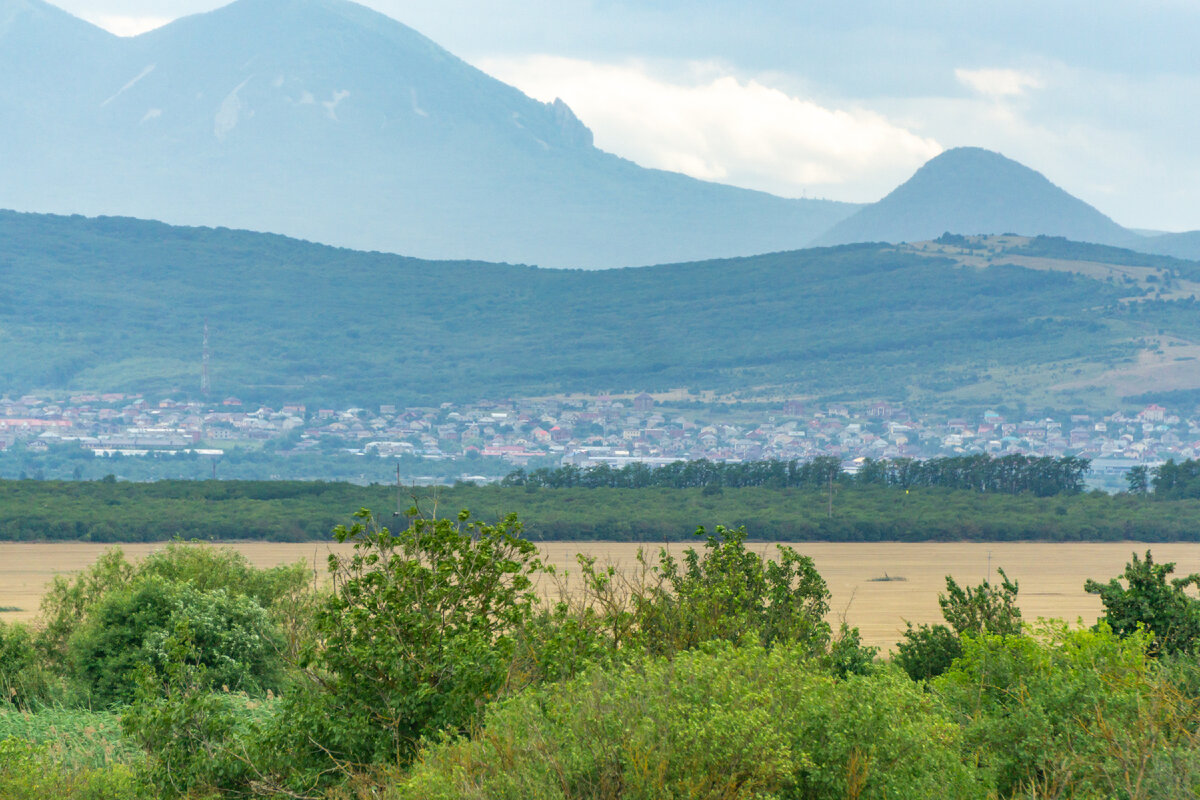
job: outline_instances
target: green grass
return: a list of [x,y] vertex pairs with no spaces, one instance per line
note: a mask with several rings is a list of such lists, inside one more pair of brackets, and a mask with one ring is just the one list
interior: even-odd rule
[[115,764],[138,764],[144,757],[141,751],[122,738],[119,714],[78,709],[52,708],[28,712],[12,710],[0,711],[0,742],[11,737],[46,748],[46,754],[56,762],[72,769],[99,769]]

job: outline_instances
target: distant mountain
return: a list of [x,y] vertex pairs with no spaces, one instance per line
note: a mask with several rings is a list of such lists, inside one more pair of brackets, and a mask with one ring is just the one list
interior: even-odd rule
[[813,242],[821,246],[866,241],[908,242],[930,240],[945,232],[960,234],[1006,234],[1062,236],[1073,240],[1134,248],[1143,239],[1050,182],[1043,175],[997,153],[976,147],[950,149],[929,161],[908,180],[879,201],[864,208],[836,224]]
[[[1063,407],[1111,407],[1116,394],[1200,388],[1200,317],[1194,310],[1200,291],[1200,264],[1053,239],[947,237],[944,242],[919,246],[853,245],[666,266],[596,271],[558,270],[475,262],[431,261],[327,247],[278,236],[223,229],[184,228],[123,218],[92,218],[0,213],[0,396],[44,387],[198,395],[204,320],[210,329],[212,387],[217,396],[354,405],[540,395],[561,391],[655,390],[681,386],[844,399],[889,398],[927,406],[956,402],[1060,402]],[[1165,334],[1171,346],[1154,345]]]
[[38,0],[0,0],[0,207],[72,213],[129,215],[178,223],[228,226],[275,232],[331,244],[437,258],[469,258],[578,267],[622,266],[771,251],[799,247],[859,207],[822,200],[790,200],[641,167],[593,147],[592,134],[561,100],[545,105],[486,75],[395,20],[344,0],[246,0],[127,39],[113,36]]
[[1132,248],[1144,252],[1172,256],[1178,258],[1193,260],[1200,260],[1200,231],[1188,231],[1190,232],[1161,234],[1146,237]]

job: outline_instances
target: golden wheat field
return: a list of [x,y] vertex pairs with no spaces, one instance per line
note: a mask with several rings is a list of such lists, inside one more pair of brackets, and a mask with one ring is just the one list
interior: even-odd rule
[[[886,648],[894,644],[908,619],[916,623],[941,621],[936,598],[947,574],[973,586],[998,567],[1020,583],[1020,604],[1025,618],[1055,617],[1092,624],[1100,611],[1098,599],[1083,592],[1084,581],[1090,577],[1104,580],[1119,574],[1132,553],[1151,548],[1157,561],[1176,561],[1178,574],[1200,571],[1200,544],[1147,544],[1123,543],[816,543],[797,545],[798,550],[812,557],[832,592],[831,622],[842,620],[859,627],[866,643]],[[42,592],[54,575],[78,571],[94,561],[109,545],[85,543],[0,543],[0,610],[0,620],[34,619]],[[576,571],[576,555],[586,554],[630,572],[636,568],[637,544],[601,542],[571,542],[544,545],[545,559],[560,571]],[[334,544],[250,543],[230,544],[259,567],[304,560],[317,564],[318,574],[324,574],[326,558]],[[122,546],[128,558],[139,559],[163,545],[150,543]],[[763,553],[774,553],[774,545],[755,543],[749,546]],[[549,581],[542,585],[549,594],[558,590]],[[568,577],[567,588],[577,582]],[[674,545],[677,554],[685,545]]]

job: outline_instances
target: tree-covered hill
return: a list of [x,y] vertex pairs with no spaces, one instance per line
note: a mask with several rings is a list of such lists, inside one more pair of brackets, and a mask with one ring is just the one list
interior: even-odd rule
[[[2,212],[0,227],[0,394],[47,388],[199,393],[203,321],[210,325],[212,391],[222,396],[347,404],[434,401],[583,390],[771,387],[795,394],[845,398],[878,397],[922,401],[975,391],[993,398],[1028,394],[1056,379],[1095,377],[1147,346],[1142,337],[1165,332],[1186,339],[1199,333],[1190,299],[1157,300],[1148,287],[1074,274],[1061,251],[1053,269],[1008,265],[1004,248],[996,248],[982,268],[948,255],[867,244],[664,266],[592,272],[473,262],[437,262],[326,247],[287,238],[222,229],[182,228],[121,218],[63,217]],[[1104,248],[1115,261],[1147,257]]]

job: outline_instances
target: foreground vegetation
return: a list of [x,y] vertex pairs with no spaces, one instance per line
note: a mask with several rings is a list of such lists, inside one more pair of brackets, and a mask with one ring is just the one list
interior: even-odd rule
[[[458,486],[403,490],[405,506],[416,500],[424,508],[473,508],[482,518],[496,520],[511,511],[519,514],[529,538],[540,541],[597,540],[651,542],[687,540],[697,524],[744,526],[758,539],[781,541],[1022,541],[1195,541],[1200,538],[1200,491],[1165,489],[1151,493],[1069,493],[1043,497],[940,486],[864,483],[842,477],[793,486],[700,484],[678,489],[670,486],[548,488],[511,478],[506,486]],[[161,481],[156,483],[23,481],[0,481],[0,541],[77,540],[107,542],[163,541],[169,539],[304,541],[324,538],[350,507],[396,508],[395,486],[283,481]]]
[[125,800],[145,797],[410,798],[1176,798],[1200,791],[1200,574],[1173,579],[1173,566],[1134,556],[1121,577],[1088,583],[1107,611],[1094,629],[1022,620],[1012,580],[962,587],[949,577],[940,600],[946,624],[910,628],[889,659],[860,643],[856,629],[829,624],[829,593],[811,559],[784,545],[770,561],[746,548],[743,529],[700,530],[698,545],[629,575],[581,557],[571,591],[545,603],[534,582],[553,581],[515,517],[484,525],[463,512],[453,519],[422,517],[414,507],[389,531],[363,510],[353,526],[335,528],[335,539],[355,545],[350,555],[330,557],[331,588],[322,589],[303,565],[256,570],[234,551],[177,543],[133,566],[115,549],[79,575],[55,580],[34,626],[0,624],[0,797]]

